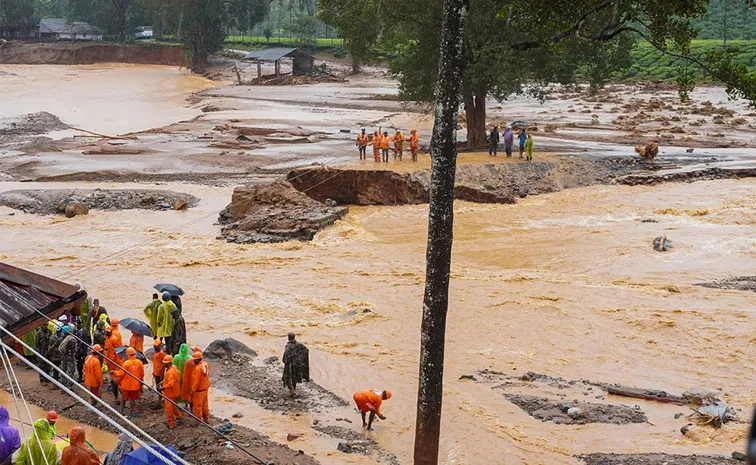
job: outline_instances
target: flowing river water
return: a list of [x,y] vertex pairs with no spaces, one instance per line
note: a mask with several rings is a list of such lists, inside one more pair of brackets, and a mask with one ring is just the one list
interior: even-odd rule
[[[673,417],[685,408],[619,398],[611,403],[642,406],[650,422],[630,425],[556,425],[531,418],[491,386],[458,378],[485,368],[516,376],[532,371],[570,380],[584,379],[678,392],[698,385],[721,388],[727,401],[744,408],[739,417],[747,420],[756,397],[756,376],[751,367],[756,351],[755,293],[697,287],[696,283],[756,273],[756,180],[726,180],[647,187],[599,186],[522,199],[515,205],[486,205],[457,202],[446,353],[442,456],[444,464],[577,464],[572,455],[586,452],[724,454],[743,449],[748,425],[734,422],[694,440],[678,433],[687,420]],[[186,212],[92,211],[88,216],[72,218],[27,215],[0,206],[0,260],[71,282],[79,281],[113,313],[139,318],[156,282],[176,282],[188,292],[183,301],[190,343],[204,345],[219,337],[235,337],[258,351],[261,357],[281,354],[289,330],[311,348],[312,379],[347,400],[358,389],[389,388],[395,395],[382,408],[389,419],[379,423],[373,437],[403,462],[411,464],[428,206],[352,207],[348,216],[307,243],[235,245],[218,240],[217,214],[230,200],[231,188],[166,183],[160,187],[200,196],[201,205]],[[307,426],[320,415],[293,417],[269,412],[253,404],[216,391],[210,407],[221,416],[244,410],[243,422],[280,441],[293,431],[305,432],[303,448],[324,464],[371,463],[368,458],[336,453],[334,444],[315,436]],[[43,188],[145,188],[139,184],[12,183],[0,183],[0,190]],[[673,251],[654,253],[650,240],[663,233],[673,242]],[[359,431],[359,416],[351,413],[352,428]]]

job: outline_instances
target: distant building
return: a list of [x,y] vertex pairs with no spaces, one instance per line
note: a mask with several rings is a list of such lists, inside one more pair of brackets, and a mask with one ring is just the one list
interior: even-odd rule
[[34,36],[39,39],[54,40],[103,40],[103,30],[86,22],[69,22],[65,19],[57,18],[47,18],[41,20],[38,26],[34,32]]
[[[262,62],[274,62],[275,66],[275,74],[277,77],[280,73],[280,63],[283,58],[290,58],[292,61],[292,75],[298,75],[307,74],[313,69],[314,63],[314,57],[305,51],[295,48],[270,48],[266,49],[251,51],[246,54],[244,59],[257,62],[258,64]],[[258,65],[258,77],[261,77],[260,67]]]

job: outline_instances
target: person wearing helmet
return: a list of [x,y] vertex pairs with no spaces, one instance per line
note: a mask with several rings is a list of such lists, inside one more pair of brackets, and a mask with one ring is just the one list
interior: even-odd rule
[[[382,391],[376,390],[366,390],[364,391],[359,391],[354,394],[353,398],[362,417],[363,428],[367,428],[368,431],[373,431],[372,424],[376,416],[382,420],[387,418],[380,412],[380,408],[383,401],[391,398],[391,391],[386,390]],[[370,413],[368,422],[366,422],[366,413]]]
[[382,160],[385,164],[389,162],[389,150],[391,139],[388,134],[388,131],[384,131],[381,140],[381,146],[380,144],[382,155]]
[[416,129],[412,127],[410,137],[406,139],[408,141],[413,163],[414,162],[417,162],[417,155],[419,147],[419,137]]
[[71,429],[68,436],[70,445],[64,448],[61,457],[61,465],[99,465],[100,463],[98,455],[92,449],[86,445],[86,435],[83,427],[78,426]]
[[49,431],[52,439],[57,436],[56,425],[58,419],[58,415],[55,410],[51,410],[47,412],[46,416],[49,426]]
[[111,318],[111,330],[112,334],[116,337],[117,347],[120,347],[124,345],[123,340],[123,338],[120,332],[119,325],[119,321],[118,319],[114,317],[115,318]]
[[209,366],[207,362],[203,361],[203,356],[201,351],[195,351],[192,356],[195,366],[193,370],[192,379],[191,401],[193,406],[193,413],[197,418],[201,418],[204,422],[209,423],[210,419],[209,413],[208,392],[210,387]]
[[142,383],[144,379],[144,367],[142,362],[136,358],[136,350],[130,346],[125,350],[128,358],[122,365],[125,376],[120,380],[119,387],[122,394],[122,412],[125,408],[126,401],[129,401],[129,414],[131,418],[137,417],[136,410],[136,401],[140,398],[140,394],[142,389]]
[[159,386],[163,380],[164,372],[164,366],[163,361],[166,355],[165,350],[164,352],[162,341],[159,339],[155,339],[153,342],[154,357],[153,358],[153,374],[155,386]]
[[[194,409],[191,403],[192,393],[192,385],[194,373],[194,369],[196,366],[193,356],[194,352],[199,351],[199,347],[195,347],[190,352],[192,356],[187,357],[184,362],[181,380],[181,398],[188,403],[187,408],[190,410]],[[179,359],[178,355],[175,359]]]
[[91,353],[86,359],[84,365],[84,384],[90,391],[92,393],[99,398],[101,394],[100,390],[103,383],[103,376],[102,367],[103,363],[102,348],[99,344],[95,344]]
[[68,376],[64,376],[62,382],[65,386],[70,388],[78,379],[78,373],[76,360],[78,352],[78,342],[73,335],[69,325],[64,325],[62,331],[63,337],[58,347],[61,359],[60,369]]
[[162,365],[164,368],[164,377],[161,385],[157,388],[164,396],[172,402],[164,401],[166,414],[168,425],[171,429],[175,427],[175,420],[184,418],[181,412],[174,404],[181,397],[181,375],[178,369],[173,363],[173,357],[170,355],[165,355],[162,361]]
[[185,321],[183,317],[181,308],[177,306],[174,301],[174,307],[171,311],[171,316],[174,322],[173,329],[170,340],[170,345],[167,345],[166,352],[174,355],[178,353],[182,344],[187,342],[187,337]]
[[360,160],[366,160],[366,148],[368,144],[369,140],[368,136],[366,133],[366,129],[362,128],[361,132],[357,134],[355,144],[359,151]]
[[111,371],[115,369],[117,365],[121,364],[124,360],[116,353],[116,349],[120,346],[117,343],[117,339],[115,335],[113,335],[112,330],[110,326],[105,326],[105,332],[106,338],[104,348],[105,362]]
[[95,324],[103,318],[106,320],[106,324],[109,324],[109,320],[108,313],[105,307],[100,306],[99,299],[93,299],[92,304],[93,304],[92,309],[90,313],[90,328],[92,331]]
[[371,140],[371,144],[373,148],[374,160],[376,162],[380,162],[380,154],[381,136],[378,130],[374,130]]
[[163,292],[162,297],[163,303],[158,307],[157,320],[157,332],[156,336],[162,340],[166,347],[166,351],[172,355],[176,355],[169,350],[172,346],[171,339],[173,333],[174,323],[172,312],[177,306],[172,302],[170,294],[167,292]]
[[59,349],[60,343],[63,341],[64,337],[63,333],[58,334],[57,326],[53,323],[53,327],[50,331],[50,337],[49,342],[45,356],[54,366],[49,368],[49,373],[51,373],[54,380],[60,380],[59,372],[58,368],[60,368],[61,362],[61,353]]
[[392,139],[394,143],[394,149],[395,151],[394,156],[394,160],[399,159],[399,161],[402,161],[404,141],[405,139],[403,134],[401,130],[397,128],[395,134]]

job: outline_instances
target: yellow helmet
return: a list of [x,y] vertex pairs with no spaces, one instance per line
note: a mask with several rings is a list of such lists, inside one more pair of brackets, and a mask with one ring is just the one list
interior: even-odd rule
[[103,374],[107,373],[109,369],[108,370],[108,366],[104,363],[103,362],[101,369]]

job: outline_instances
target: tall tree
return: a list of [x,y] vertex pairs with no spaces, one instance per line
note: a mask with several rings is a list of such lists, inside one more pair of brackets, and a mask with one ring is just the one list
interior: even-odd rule
[[132,4],[134,0],[110,0],[110,2],[116,15],[118,27],[118,40],[122,42],[126,40],[126,35],[127,15],[129,8]]
[[335,27],[341,36],[346,42],[346,47],[352,59],[352,68],[354,72],[360,71],[363,62],[369,62],[374,54],[372,48],[379,38],[381,29],[380,8],[381,0],[319,0],[319,9],[318,14],[321,20]]
[[463,34],[467,11],[467,0],[443,0],[442,23],[438,69],[438,86],[435,102],[435,119],[431,144],[431,179],[426,262],[426,281],[423,304],[418,392],[414,454],[414,465],[433,465],[438,463],[439,442],[443,399],[443,376],[446,318],[448,307],[448,295],[453,237],[453,222],[454,188],[456,168],[456,128],[459,109],[458,101],[464,67]]
[[[475,62],[467,59],[464,44],[468,43],[462,32],[465,17],[464,0],[444,0],[437,80],[435,121],[431,145],[432,161],[426,277],[421,334],[420,360],[414,465],[437,465],[443,392],[444,346],[453,235],[453,190],[455,178],[456,151],[455,140],[457,111],[464,88],[462,77]],[[665,47],[668,40],[676,42],[681,50],[685,50],[695,34],[688,20],[705,12],[706,0],[680,0],[673,2],[660,2],[656,0],[613,1],[589,0],[554,0],[547,2],[536,0],[520,0],[516,3],[501,1],[498,17],[502,22],[521,21],[530,25],[531,31],[505,43],[505,51],[519,51],[548,49],[576,38],[588,42],[606,43],[617,40],[623,33],[634,32],[644,36],[660,47]],[[752,105],[756,103],[756,77],[747,75],[744,65],[733,65],[726,51],[718,51],[706,57],[706,65],[716,73],[716,77],[728,84],[728,94],[747,98]],[[470,0],[468,21],[474,14],[475,0]]]
[[34,0],[0,0],[0,37],[4,36],[13,37],[27,33],[29,29],[37,24],[39,19],[37,13]]

